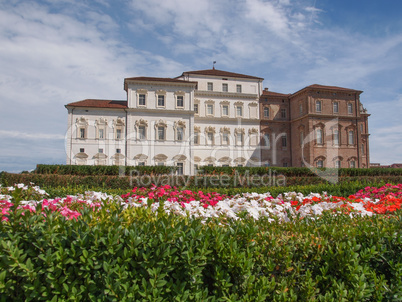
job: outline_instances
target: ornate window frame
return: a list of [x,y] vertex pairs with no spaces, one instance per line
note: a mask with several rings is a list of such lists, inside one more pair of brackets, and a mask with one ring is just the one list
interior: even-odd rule
[[325,167],[325,163],[326,157],[321,155],[317,157],[314,160],[315,166],[318,168],[323,168]]
[[[165,90],[163,90],[159,89],[161,90],[157,90],[155,91],[156,99],[156,107],[159,108],[166,108],[166,101],[167,103],[166,96],[167,94]],[[159,96],[163,96],[164,103],[162,104],[164,105],[159,105]]]
[[[141,120],[136,120],[134,127],[135,127],[136,133],[136,140],[140,140],[139,141],[143,140],[147,140],[148,136],[148,121],[147,121],[143,119],[139,119]],[[139,132],[140,127],[145,127],[145,137],[142,138],[140,135],[140,130]]]
[[[356,141],[356,126],[354,125],[350,125],[345,128],[347,140],[347,146],[352,146],[352,147],[356,146],[357,142]],[[352,143],[351,141],[352,139]]]
[[[199,99],[195,99],[194,102],[194,106],[193,108],[195,117],[196,116],[200,116],[200,101]],[[197,113],[195,110],[195,106],[197,106]]]
[[88,119],[87,119],[83,116],[79,117],[81,118],[76,118],[76,122],[77,132],[76,130],[77,135],[77,139],[79,139],[83,140],[88,138]]
[[[185,133],[186,125],[185,121],[179,120],[174,122],[174,131],[175,141],[177,141],[181,142],[185,141]],[[178,134],[179,136],[179,129],[182,129],[182,138],[183,139],[179,140]]]
[[[259,134],[259,130],[257,128],[253,127],[248,130],[249,141],[249,145],[252,146],[258,146],[259,142],[258,143]],[[253,139],[255,139],[255,141],[253,144]]]
[[[143,108],[147,107],[148,91],[149,90],[143,89],[137,89],[136,93],[137,95],[137,107],[141,108],[141,107]],[[140,95],[144,95],[145,97],[145,103],[144,105],[140,104]]]
[[[114,139],[117,140],[123,140],[124,136],[125,136],[124,132],[125,126],[125,122],[123,118],[119,117],[115,120],[113,120],[114,135]],[[119,134],[120,132],[120,136],[119,138]]]
[[[220,128],[220,141],[222,146],[229,146],[230,144],[231,137],[230,135],[231,131],[230,128],[225,126]],[[226,144],[224,141],[224,137],[227,137],[228,140]]]
[[[212,146],[215,145],[215,135],[216,131],[215,127],[211,126],[207,126],[209,127],[205,127],[204,131],[205,133],[205,145],[212,145]],[[211,144],[208,143],[208,135],[211,134],[212,134],[212,140]]]
[[[183,110],[185,107],[185,92],[181,91],[176,91],[175,94],[175,108],[181,110]],[[179,102],[179,98],[182,98],[182,102],[183,102],[182,106],[179,106],[178,103]]]
[[[107,136],[105,135],[107,135],[106,130],[107,132],[107,127],[108,123],[106,118],[102,117],[98,118],[100,119],[96,119],[95,124],[96,139],[99,140],[105,140]],[[103,137],[100,136],[100,130],[103,130]]]
[[316,113],[320,113],[322,112],[322,108],[323,102],[322,100],[316,100],[315,103],[315,111]]
[[[211,100],[207,100],[206,102],[205,100],[205,114],[206,112],[205,116],[207,116],[211,117],[215,116],[215,101]],[[211,106],[212,106],[212,114],[208,112],[208,107]]]
[[[235,136],[235,146],[244,146],[245,138],[245,129],[243,128],[237,128],[234,130]],[[239,136],[240,138],[240,144],[239,141]]]
[[[235,109],[235,117],[238,118],[243,118],[244,116],[244,103],[239,101],[234,103]],[[240,109],[241,113],[241,115],[238,114],[238,109]]]
[[[313,126],[314,130],[314,142],[316,146],[324,146],[325,144],[325,126],[323,123],[319,123]],[[320,142],[319,140],[320,138]]]
[[194,130],[193,141],[194,145],[198,145],[200,144],[200,140],[201,130],[199,126],[194,126]]
[[[226,101],[222,101],[220,102],[221,114],[222,117],[229,117],[230,115],[230,102],[225,100]],[[228,114],[224,114],[223,108],[225,107],[223,106],[227,106],[228,112]]]
[[[155,140],[158,141],[166,141],[167,137],[166,139],[167,130],[166,132],[167,127],[167,123],[161,119],[162,120],[157,121],[154,126],[155,130]],[[160,139],[159,136],[159,130],[160,126],[162,129],[162,126],[164,131],[163,134],[163,139]]]

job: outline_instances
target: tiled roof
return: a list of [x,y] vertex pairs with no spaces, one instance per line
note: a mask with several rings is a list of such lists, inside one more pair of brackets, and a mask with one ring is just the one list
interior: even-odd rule
[[122,109],[127,108],[127,101],[108,100],[90,99],[86,99],[84,100],[67,104],[66,106],[77,107],[83,107],[102,108],[115,108]]
[[316,89],[325,90],[336,91],[340,91],[354,93],[362,93],[363,91],[346,88],[335,86],[330,86],[315,84],[304,87],[291,95],[293,95],[293,96],[297,94],[302,91],[309,89]]
[[130,78],[125,78],[124,81],[125,83],[127,80],[136,81],[149,81],[164,82],[183,83],[191,83],[195,84],[198,82],[194,82],[182,80],[172,78],[168,78],[150,77],[132,77]]
[[246,75],[237,73],[230,72],[219,70],[212,68],[214,69],[201,70],[195,71],[191,71],[183,72],[182,76],[189,74],[202,75],[217,76],[224,77],[228,77],[245,78],[254,79],[263,80],[263,78]]
[[291,94],[285,94],[271,91],[263,90],[263,94],[261,95],[262,99],[264,97],[270,96],[277,97],[287,97]]
[[358,92],[362,92],[362,91],[346,88],[335,86],[328,86],[316,84],[315,84],[305,87],[308,88],[317,89],[330,90],[345,91]]

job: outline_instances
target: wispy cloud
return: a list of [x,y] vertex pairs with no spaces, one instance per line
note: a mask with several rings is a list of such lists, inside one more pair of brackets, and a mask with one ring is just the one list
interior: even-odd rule
[[18,131],[0,130],[0,139],[9,138],[27,139],[32,140],[64,140],[66,136],[58,134],[38,133],[27,133]]

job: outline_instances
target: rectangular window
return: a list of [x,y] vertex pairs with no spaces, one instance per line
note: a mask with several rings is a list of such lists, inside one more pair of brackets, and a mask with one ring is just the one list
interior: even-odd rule
[[228,84],[227,83],[223,83],[222,86],[222,91],[224,92],[228,92]]
[[140,126],[138,127],[139,135],[139,139],[142,140],[146,139],[146,127],[144,126]]
[[80,148],[80,153],[84,153],[85,151],[85,149],[84,148]]
[[268,133],[265,133],[263,139],[264,139],[263,143],[265,144],[263,145],[269,148],[270,146],[270,137]]
[[195,114],[199,114],[199,105],[198,104],[194,104],[194,110]]
[[355,161],[353,160],[351,161],[350,162],[350,168],[355,168]]
[[364,144],[362,144],[361,147],[361,154],[364,155],[365,154],[364,150],[365,152],[364,148]]
[[242,93],[242,86],[239,84],[237,84],[236,87],[236,92],[238,93]]
[[340,160],[336,160],[335,163],[335,168],[341,168],[341,161]]
[[286,110],[287,109],[282,108],[281,111],[281,118],[286,118],[287,117]]
[[348,103],[348,114],[353,114],[353,107],[352,103]]
[[177,141],[183,141],[184,133],[183,129],[182,127],[178,127],[177,130]]
[[213,91],[213,83],[212,82],[209,82],[207,83],[208,91]]
[[164,107],[165,105],[165,96],[163,95],[158,95],[158,107]]
[[320,101],[316,101],[316,112],[321,112],[322,108],[322,102]]
[[213,115],[214,114],[213,105],[212,104],[208,104],[207,107],[207,114],[209,115]]
[[122,130],[120,129],[116,129],[116,139],[121,139],[122,135]]
[[103,153],[103,149],[101,147],[99,150],[98,148],[98,153]]
[[269,107],[264,107],[264,118],[269,118]]
[[213,145],[213,134],[212,132],[208,132],[207,135],[207,144],[209,145]]
[[182,96],[177,96],[177,107],[182,108],[184,107],[184,97]]
[[352,130],[348,132],[348,144],[350,145],[354,145],[354,131]]
[[333,144],[337,146],[339,145],[339,132],[338,130],[334,130],[333,135]]
[[322,129],[317,129],[316,132],[316,144],[322,145],[323,143],[323,133]]
[[158,140],[165,140],[165,128],[163,127],[158,127]]
[[145,94],[140,94],[139,97],[139,106],[145,106],[146,104],[146,99]]
[[227,132],[223,132],[222,135],[222,144],[225,145],[229,145],[229,136]]
[[323,160],[318,160],[317,163],[317,167],[319,168],[323,168]]
[[222,116],[228,116],[229,114],[229,109],[228,105],[223,105],[222,108]]
[[303,146],[304,144],[304,133],[302,130],[300,133],[300,146]]
[[176,164],[177,168],[177,175],[183,175],[184,171],[184,163],[178,163]]
[[237,133],[236,136],[236,143],[239,147],[240,146],[243,144],[243,134],[241,133]]
[[303,105],[301,102],[299,105],[299,111],[300,115],[303,114]]
[[363,124],[361,124],[360,127],[360,132],[363,133]]
[[104,139],[104,129],[99,129],[99,139]]
[[237,106],[236,109],[236,116],[238,117],[242,117],[243,115],[243,109],[242,111],[243,107],[241,106]]
[[283,165],[283,167],[288,167],[288,163],[286,162],[284,162]]
[[282,146],[283,148],[287,147],[287,135],[286,134],[282,136]]
[[339,113],[339,102],[334,102],[333,105],[333,113]]
[[161,166],[165,166],[165,163],[163,162],[158,162],[158,164],[156,165]]
[[137,166],[145,166],[145,162],[138,162]]
[[198,145],[199,143],[199,132],[194,132],[194,144]]
[[116,153],[119,154],[121,154],[121,149],[116,149]]
[[80,138],[84,139],[85,137],[85,128],[80,128]]

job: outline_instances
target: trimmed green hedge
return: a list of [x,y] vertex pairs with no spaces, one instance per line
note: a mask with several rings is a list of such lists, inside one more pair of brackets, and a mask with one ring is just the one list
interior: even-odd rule
[[69,175],[74,175],[87,176],[91,175],[108,176],[130,175],[130,171],[135,171],[134,175],[157,175],[170,174],[176,171],[177,167],[173,166],[99,166],[77,165],[52,165],[38,164],[36,168],[32,173],[39,174],[46,174]]
[[[203,174],[212,175],[218,175],[222,174],[233,175],[239,174],[242,175],[268,175],[271,173],[281,174],[287,177],[297,177],[316,176],[316,171],[325,171],[329,174],[343,176],[402,176],[402,168],[373,168],[367,169],[349,168],[333,169],[329,168],[325,169],[310,168],[282,167],[214,167],[204,166],[199,169]],[[38,164],[33,173],[40,174],[78,175],[84,176],[91,175],[100,175],[117,176],[122,174],[126,175],[130,175],[130,171],[136,175],[158,175],[169,174],[176,170],[177,167],[171,166],[98,166],[76,165],[50,165]]]
[[401,215],[394,217],[351,218],[346,215],[335,216],[328,214],[316,220],[298,220],[291,223],[270,223],[264,219],[257,221],[250,220],[228,221],[219,224],[216,220],[204,224],[199,220],[166,215],[162,212],[154,213],[142,208],[123,211],[122,207],[110,206],[97,213],[88,209],[76,220],[67,220],[59,215],[48,213],[45,220],[41,215],[27,214],[10,217],[10,223],[0,223],[0,301],[347,301],[400,301],[402,297],[402,234]]
[[[13,185],[16,183],[33,183],[42,187],[59,187],[78,186],[87,188],[120,189],[130,190],[134,187],[149,187],[153,185],[164,185],[168,184],[172,186],[183,187],[214,188],[239,188],[301,186],[309,185],[328,184],[326,180],[318,176],[304,177],[286,177],[278,175],[273,176],[261,177],[257,175],[246,176],[238,175],[209,175],[187,176],[157,175],[145,175],[136,177],[124,176],[103,176],[93,175],[89,176],[69,175],[45,174],[15,174],[3,172],[1,176],[1,183],[4,185]],[[339,177],[339,183],[348,183],[357,181],[361,182],[364,187],[368,184],[381,182],[398,183],[402,183],[402,176],[371,176]]]

